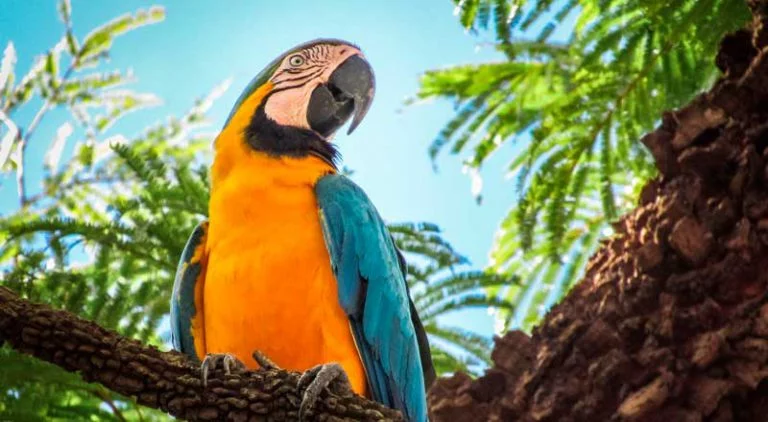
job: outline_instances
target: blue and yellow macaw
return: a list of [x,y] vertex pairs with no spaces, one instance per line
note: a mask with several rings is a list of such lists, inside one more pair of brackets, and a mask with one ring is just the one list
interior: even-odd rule
[[425,332],[410,299],[404,276],[404,263],[384,223],[365,193],[349,179],[336,173],[337,151],[329,141],[335,132],[351,118],[350,133],[359,125],[371,104],[374,91],[374,73],[359,48],[342,40],[320,39],[295,47],[277,58],[249,84],[236,103],[216,141],[208,221],[197,226],[184,250],[175,281],[171,303],[172,333],[175,348],[203,362],[204,379],[210,366],[242,364],[253,369],[270,361],[287,370],[306,371],[299,385],[306,385],[301,409],[309,409],[320,392],[332,382],[348,382],[353,391],[400,410],[409,421],[427,421],[425,388],[435,378]]

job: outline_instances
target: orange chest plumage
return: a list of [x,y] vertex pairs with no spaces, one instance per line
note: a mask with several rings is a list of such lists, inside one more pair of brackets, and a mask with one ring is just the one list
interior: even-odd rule
[[202,294],[203,322],[199,324],[206,353],[231,353],[250,366],[257,366],[250,354],[257,349],[283,368],[302,371],[319,364],[338,362],[344,367],[355,390],[363,395],[366,389],[365,373],[356,348],[347,317],[338,301],[337,285],[324,241],[313,187],[318,178],[332,171],[331,167],[319,159],[312,157],[299,159],[270,157],[248,150],[240,141],[217,139],[217,158],[213,168],[213,185],[209,212],[210,222],[206,244],[207,266]]

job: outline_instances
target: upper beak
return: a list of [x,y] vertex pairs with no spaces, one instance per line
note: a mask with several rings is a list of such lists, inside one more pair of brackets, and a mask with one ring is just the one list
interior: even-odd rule
[[361,122],[369,109],[373,99],[375,88],[375,78],[372,69],[366,60],[356,55],[349,58],[338,67],[332,74],[329,80],[329,84],[335,87],[348,96],[354,101],[354,115],[351,124],[347,133],[351,134]]
[[332,134],[352,116],[352,121],[347,134],[352,133],[363,119],[371,105],[375,89],[375,80],[373,72],[368,62],[359,55],[355,55],[348,58],[333,71],[327,83],[319,86],[313,91],[308,108],[307,115],[308,121],[311,128],[326,137]]

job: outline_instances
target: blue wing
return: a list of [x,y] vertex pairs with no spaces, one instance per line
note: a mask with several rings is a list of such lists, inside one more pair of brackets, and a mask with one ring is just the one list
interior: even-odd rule
[[343,175],[329,175],[320,179],[315,187],[325,239],[338,285],[340,303],[349,317],[351,328],[363,362],[373,399],[402,411],[408,421],[427,421],[424,377],[416,331],[412,319],[408,294],[395,247],[388,231],[373,205],[361,189]]
[[208,222],[202,222],[195,229],[190,236],[182,253],[175,277],[171,300],[171,310],[170,321],[173,347],[196,360],[200,360],[195,348],[195,335],[201,336],[202,332],[197,333],[193,332],[193,320],[199,316],[195,303],[195,291],[202,286],[205,268],[204,252],[206,231],[208,226]]

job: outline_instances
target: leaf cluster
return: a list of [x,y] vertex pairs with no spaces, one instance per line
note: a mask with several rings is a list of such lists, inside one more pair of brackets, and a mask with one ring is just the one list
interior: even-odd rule
[[599,236],[610,233],[608,223],[629,208],[643,183],[656,173],[650,157],[638,141],[643,133],[652,129],[662,111],[682,105],[715,79],[717,72],[712,59],[722,34],[742,27],[750,15],[742,0],[454,0],[460,23],[473,33],[489,32],[495,37],[494,46],[502,59],[497,62],[463,65],[424,73],[417,98],[441,97],[453,100],[457,106],[456,114],[444,127],[428,149],[434,160],[444,150],[465,156],[465,164],[474,175],[493,154],[501,151],[509,161],[505,175],[514,181],[515,200],[510,210],[501,222],[492,251],[491,270],[520,276],[527,288],[494,288],[489,291],[517,303],[516,311],[499,313],[507,326],[520,325],[529,329],[552,303],[562,296],[576,281]]
[[477,374],[490,363],[491,339],[459,327],[449,326],[441,321],[442,317],[458,311],[470,309],[503,309],[509,311],[513,309],[512,302],[489,293],[487,289],[517,285],[517,279],[487,271],[468,270],[470,262],[457,252],[441,235],[439,227],[430,223],[395,223],[388,226],[398,247],[407,257],[407,281],[413,302],[430,338],[434,364],[438,375],[451,373],[457,370]]

